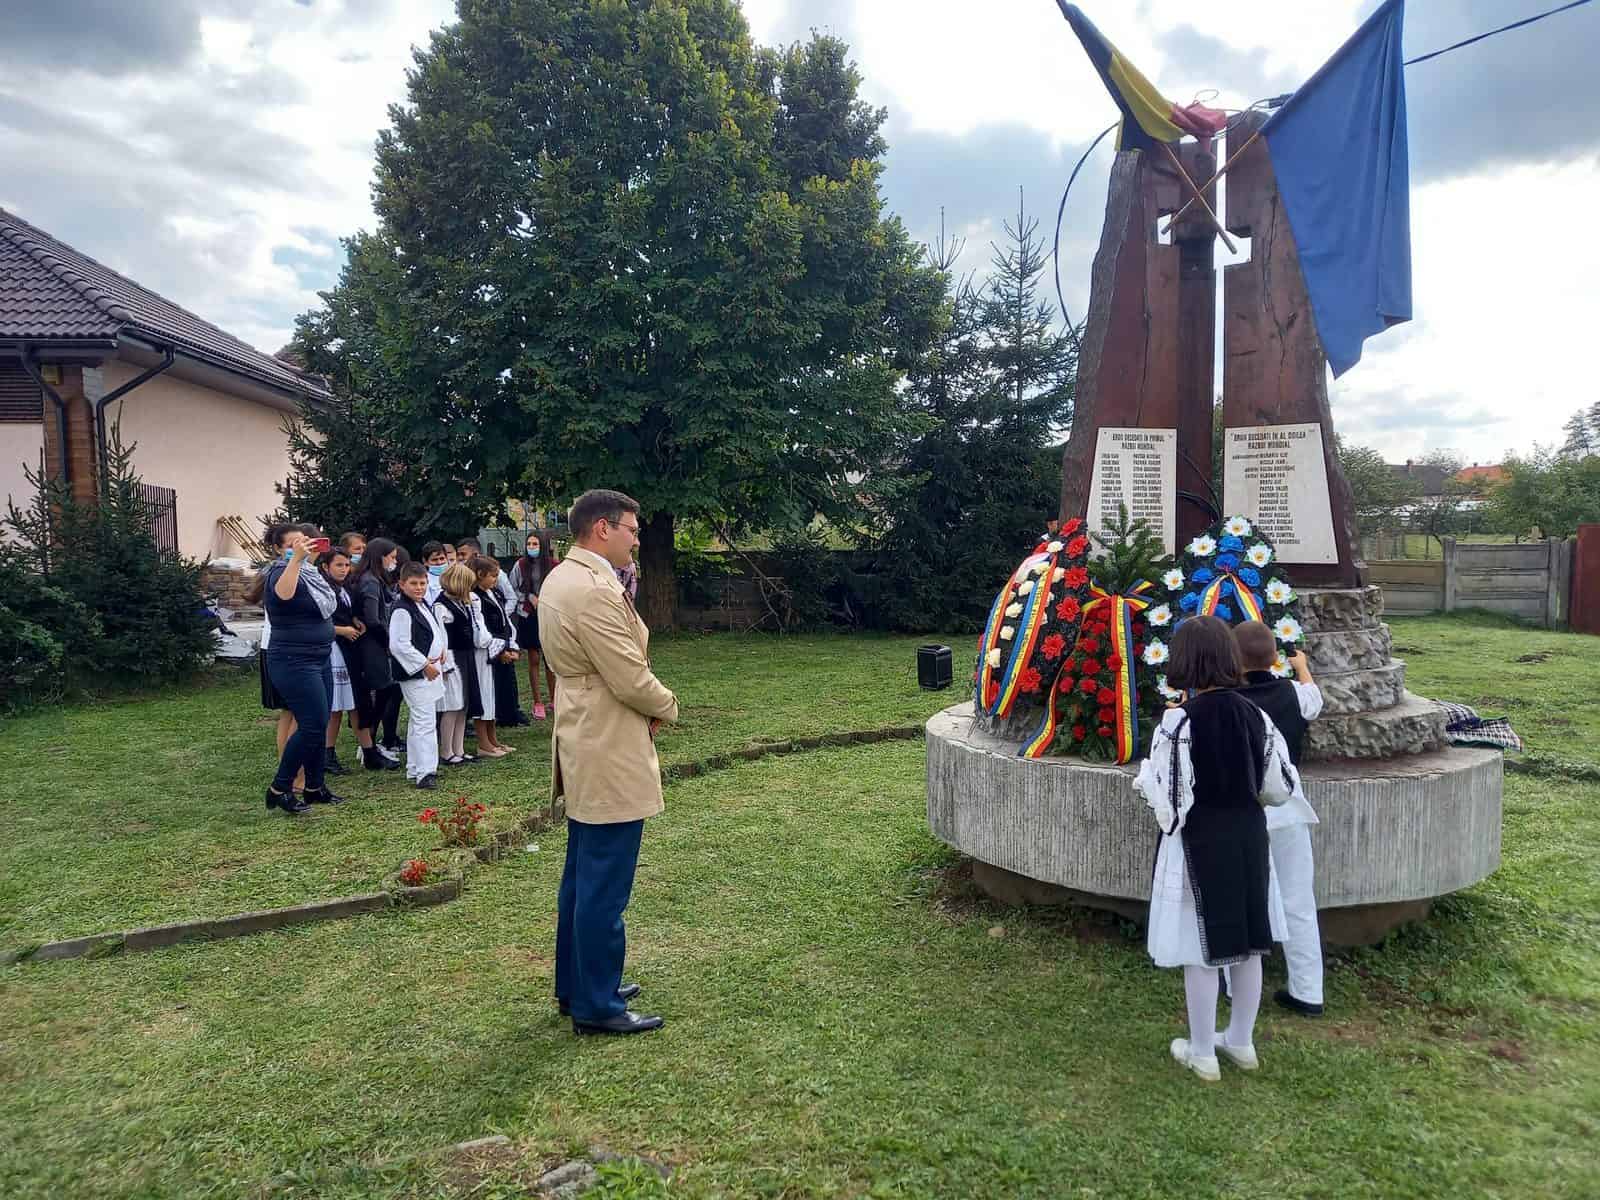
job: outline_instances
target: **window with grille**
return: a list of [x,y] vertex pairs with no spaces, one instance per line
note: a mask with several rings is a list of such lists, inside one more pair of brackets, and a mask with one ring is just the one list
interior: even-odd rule
[[16,360],[0,360],[0,422],[21,422],[38,423],[43,421],[43,392]]

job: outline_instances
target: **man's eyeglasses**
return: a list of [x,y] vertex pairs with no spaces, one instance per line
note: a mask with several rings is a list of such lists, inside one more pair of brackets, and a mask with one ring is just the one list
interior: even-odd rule
[[636,540],[638,539],[640,527],[636,524],[625,524],[619,521],[614,521],[605,518],[601,518],[606,523],[614,528],[625,530]]

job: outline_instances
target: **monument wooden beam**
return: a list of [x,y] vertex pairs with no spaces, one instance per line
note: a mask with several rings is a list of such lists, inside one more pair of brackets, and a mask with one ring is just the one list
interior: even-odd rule
[[[1352,495],[1337,456],[1327,386],[1326,360],[1318,337],[1294,239],[1277,186],[1266,141],[1258,138],[1244,149],[1228,172],[1226,224],[1231,233],[1252,238],[1250,260],[1224,268],[1224,425],[1229,428],[1309,423],[1320,424],[1337,563],[1299,564],[1285,553],[1283,561],[1293,567],[1295,582],[1318,586],[1357,588],[1366,582],[1366,567],[1360,556]],[[1236,121],[1227,135],[1231,150],[1247,142],[1265,120],[1265,114],[1251,111]],[[1301,495],[1294,500],[1302,505],[1311,499]]]
[[[1159,157],[1124,150],[1113,163],[1101,240],[1093,265],[1090,301],[1082,333],[1073,427],[1063,458],[1061,514],[1064,518],[1086,514],[1099,430],[1105,426],[1178,429],[1177,491],[1209,498],[1215,330],[1215,276],[1212,261],[1213,227],[1202,210],[1180,221],[1172,244],[1158,243],[1157,220],[1180,209],[1191,193],[1174,168]],[[1180,499],[1177,509],[1177,535],[1181,543],[1211,520],[1202,506]],[[1216,163],[1208,148],[1186,143],[1178,157],[1193,178],[1207,178]]]

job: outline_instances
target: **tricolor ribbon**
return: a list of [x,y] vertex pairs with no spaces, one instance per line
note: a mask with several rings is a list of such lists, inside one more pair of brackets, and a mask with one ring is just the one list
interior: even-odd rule
[[1201,594],[1197,610],[1199,615],[1214,615],[1216,607],[1224,600],[1226,591],[1231,589],[1245,620],[1264,621],[1262,605],[1249,586],[1231,572],[1224,572],[1207,584]]
[[[1050,588],[1058,556],[1041,547],[1014,572],[997,597],[985,627],[975,695],[976,708],[992,717],[1007,717],[1019,696],[1022,675],[1027,669],[1047,617]],[[990,667],[988,655],[993,649],[1003,647],[1000,631],[1007,625],[1005,611],[1014,602],[1023,583],[1031,579],[1033,583],[1017,623],[1008,656],[1001,667]],[[996,693],[993,703],[985,702],[992,689]]]
[[[1083,607],[1084,617],[1099,606],[1109,603],[1112,612],[1108,621],[1112,650],[1120,659],[1115,686],[1115,723],[1117,753],[1115,763],[1130,762],[1138,746],[1138,698],[1132,624],[1133,615],[1149,608],[1152,602],[1147,595],[1156,585],[1146,580],[1120,596],[1110,593],[1094,584],[1090,588],[1090,599]],[[1059,674],[1052,684],[1041,725],[1018,753],[1023,758],[1040,758],[1053,742],[1059,722],[1060,678]]]

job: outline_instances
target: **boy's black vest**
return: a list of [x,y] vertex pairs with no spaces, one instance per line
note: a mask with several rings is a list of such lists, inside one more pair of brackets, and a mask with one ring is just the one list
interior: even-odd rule
[[447,606],[452,620],[444,626],[447,645],[453,654],[458,667],[471,663],[474,650],[470,613],[467,608],[448,594],[441,594],[435,603]]
[[[412,647],[424,658],[431,657],[433,646],[433,626],[417,604],[408,596],[402,594],[396,607],[406,609],[410,618]],[[394,676],[401,681],[423,677],[423,670],[406,672],[398,659],[394,659]]]
[[1239,694],[1252,701],[1270,717],[1285,739],[1291,762],[1298,766],[1304,737],[1309,724],[1301,714],[1296,689],[1289,680],[1277,678],[1266,671],[1250,671],[1245,674],[1246,684],[1237,690]]

